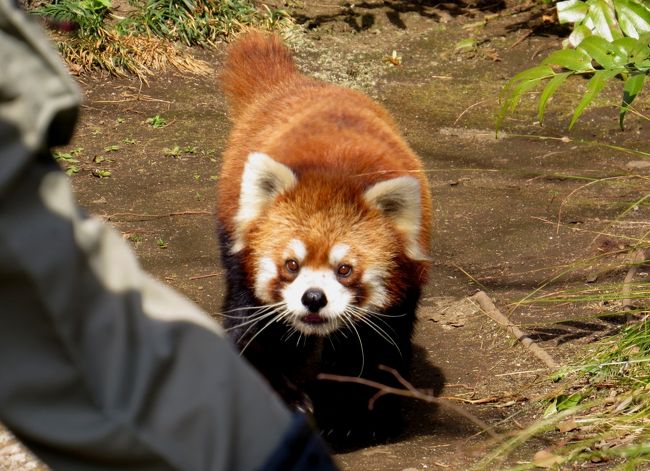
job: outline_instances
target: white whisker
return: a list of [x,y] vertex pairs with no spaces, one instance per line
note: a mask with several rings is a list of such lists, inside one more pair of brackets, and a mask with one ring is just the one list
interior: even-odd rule
[[353,318],[357,319],[362,322],[374,331],[381,337],[396,348],[401,357],[402,353],[398,345],[394,339],[383,329],[374,322],[368,317],[362,314],[356,312],[350,309],[350,314]]
[[[351,306],[351,308],[355,310],[356,313],[365,317],[365,318],[369,318],[373,319],[373,323],[377,321],[381,322],[384,326],[391,330],[394,334],[398,335],[397,334],[393,327],[385,320],[381,317],[378,317],[378,313],[376,313],[367,309],[364,309],[357,306]],[[383,316],[386,317],[399,317],[397,316]],[[402,318],[402,315],[398,316]]]
[[355,333],[359,341],[360,348],[361,352],[361,368],[358,376],[361,376],[365,367],[365,356],[362,339],[350,315],[346,310],[342,314],[341,319],[343,319],[344,323],[350,327]]
[[[227,315],[235,312],[250,311],[255,311],[266,308],[275,307],[279,307],[285,303],[281,301],[277,303],[258,306],[250,306],[235,308],[219,313],[217,313],[218,316],[223,317],[238,319],[248,316],[236,316]],[[255,313],[251,314],[255,316]]]
[[406,313],[395,315],[381,313],[356,305],[352,307],[367,313],[373,316],[387,318],[395,318],[404,317],[408,315]]
[[291,327],[291,329],[286,333],[282,336],[281,341],[285,342],[285,343],[289,341],[290,338],[298,332],[300,332],[295,327]]
[[255,339],[258,336],[269,326],[273,323],[282,319],[289,314],[289,310],[281,311],[277,317],[273,317],[257,332],[253,336],[240,351],[240,355],[243,355],[245,351],[248,347]]
[[224,330],[229,331],[251,324],[255,325],[254,324],[264,319],[277,313],[277,308],[269,306],[260,309],[259,311],[249,316],[242,318],[239,318],[244,321],[237,324]]

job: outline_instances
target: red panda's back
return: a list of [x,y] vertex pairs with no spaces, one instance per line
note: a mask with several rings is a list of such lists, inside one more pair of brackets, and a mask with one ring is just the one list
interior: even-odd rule
[[263,152],[294,170],[319,168],[342,173],[354,177],[354,185],[362,187],[397,176],[409,175],[420,179],[423,204],[423,246],[429,246],[430,200],[427,181],[420,162],[399,134],[393,120],[385,109],[366,96],[356,91],[312,79],[298,72],[288,51],[277,37],[258,33],[251,33],[234,44],[229,53],[222,79],[234,122],[234,128],[225,152],[220,181],[217,212],[227,231],[238,208],[242,172],[248,155],[253,152]]

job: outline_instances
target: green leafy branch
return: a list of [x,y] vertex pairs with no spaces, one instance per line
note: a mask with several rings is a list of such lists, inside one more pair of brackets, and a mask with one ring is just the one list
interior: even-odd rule
[[650,7],[632,0],[568,0],[557,3],[558,19],[564,23],[575,23],[566,45],[574,45],[576,49],[565,49],[553,52],[539,65],[519,73],[506,83],[502,93],[502,104],[497,117],[497,131],[501,127],[506,116],[514,111],[524,94],[531,91],[542,83],[547,82],[540,96],[538,104],[538,121],[542,123],[548,101],[567,79],[573,75],[590,76],[585,93],[575,109],[569,125],[570,130],[587,107],[600,93],[608,81],[619,76],[623,81],[623,95],[619,110],[619,124],[623,129],[624,118],[631,104],[643,88],[645,78],[650,72]]

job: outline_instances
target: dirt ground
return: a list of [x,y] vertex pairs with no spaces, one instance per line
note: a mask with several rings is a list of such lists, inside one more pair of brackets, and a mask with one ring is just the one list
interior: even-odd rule
[[[556,303],[516,304],[544,284],[544,294],[623,280],[626,269],[619,268],[635,238],[648,229],[650,207],[642,205],[620,217],[633,202],[648,193],[649,160],[612,146],[649,151],[646,120],[630,115],[624,133],[618,129],[617,112],[621,83],[613,84],[569,133],[566,128],[577,93],[584,89],[584,81],[574,80],[552,101],[543,127],[535,122],[534,100],[524,101],[520,111],[506,120],[504,132],[495,138],[494,116],[501,87],[514,73],[533,65],[562,43],[562,28],[543,23],[543,10],[523,2],[418,2],[385,0],[358,3],[291,2],[289,8],[304,29],[292,38],[301,69],[323,79],[362,89],[387,107],[394,115],[406,139],[425,162],[435,203],[434,269],[419,312],[413,385],[434,391],[501,432],[515,431],[540,414],[538,400],[550,387],[544,365],[466,298],[480,289],[486,291],[505,314],[560,363],[572,362],[592,348],[590,344],[616,330],[618,322],[594,316],[612,305]],[[117,79],[99,75],[80,78],[85,97],[81,120],[72,144],[63,151],[74,151],[79,171],[71,176],[79,202],[91,213],[109,221],[131,242],[144,268],[187,295],[216,318],[224,294],[212,213],[221,152],[230,126],[216,79],[224,49],[197,51],[214,69],[213,77],[180,76],[171,71],[151,77],[148,87],[133,79]],[[413,401],[406,403],[407,428],[396,442],[338,455],[336,460],[346,470],[465,470],[482,458],[492,441],[485,431],[450,408]],[[28,469],[9,464],[8,442],[0,440],[0,470]],[[534,442],[513,459],[526,461],[546,444]],[[159,129],[145,121],[159,114],[167,123]],[[648,99],[641,99],[636,108],[648,109]]]

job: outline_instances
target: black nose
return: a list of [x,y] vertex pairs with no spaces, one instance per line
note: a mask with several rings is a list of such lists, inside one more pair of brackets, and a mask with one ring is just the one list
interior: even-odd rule
[[325,293],[320,289],[315,288],[311,288],[306,290],[301,299],[304,306],[307,307],[310,312],[316,313],[323,307],[327,304],[327,299]]

